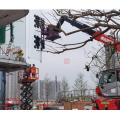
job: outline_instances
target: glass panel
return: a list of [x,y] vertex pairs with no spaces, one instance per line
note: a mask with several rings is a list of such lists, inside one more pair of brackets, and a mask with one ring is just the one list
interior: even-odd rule
[[13,26],[14,24],[14,45],[20,47],[21,47],[21,48],[24,52],[24,57],[26,54],[26,19],[24,18],[21,19],[15,22],[14,22]]
[[[13,31],[14,41],[12,45],[11,44],[12,48],[21,48],[22,49],[24,53],[24,58],[26,55],[26,18],[21,18],[23,19],[17,20],[17,21],[13,23]],[[10,25],[7,25],[6,28],[6,39],[5,46],[7,47],[9,43],[10,39]]]
[[111,83],[115,81],[115,72],[113,71],[105,71],[101,73],[101,78],[100,76],[99,84],[102,84]]
[[0,44],[6,43],[5,42],[5,27],[0,27]]

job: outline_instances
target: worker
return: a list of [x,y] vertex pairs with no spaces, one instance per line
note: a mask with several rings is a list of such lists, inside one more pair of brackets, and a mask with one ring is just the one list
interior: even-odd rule
[[34,77],[35,79],[36,75],[36,68],[34,63],[31,68],[31,73],[33,78]]
[[16,54],[16,59],[20,61],[24,60],[23,59],[23,56],[24,54],[22,49],[17,49],[19,50],[15,52],[12,54]]
[[21,49],[18,51],[17,57],[19,60],[20,61],[24,60],[22,59],[24,54],[22,49]]

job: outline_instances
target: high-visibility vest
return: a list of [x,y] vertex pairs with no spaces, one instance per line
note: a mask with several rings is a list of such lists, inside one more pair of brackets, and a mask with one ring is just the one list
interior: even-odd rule
[[34,67],[31,67],[31,73],[36,74],[36,67],[32,66]]

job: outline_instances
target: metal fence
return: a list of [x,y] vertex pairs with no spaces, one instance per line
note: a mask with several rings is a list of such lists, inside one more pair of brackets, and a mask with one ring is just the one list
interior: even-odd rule
[[78,90],[66,91],[62,91],[58,93],[57,101],[58,100],[59,101],[63,100],[64,101],[69,101],[73,100],[71,101],[78,100],[82,100],[80,99],[88,100],[92,98],[96,97],[95,89],[87,89],[83,90]]

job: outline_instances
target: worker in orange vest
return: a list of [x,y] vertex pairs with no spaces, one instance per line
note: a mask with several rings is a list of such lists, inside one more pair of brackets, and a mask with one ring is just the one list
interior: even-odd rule
[[31,66],[31,71],[32,77],[34,77],[35,79],[36,75],[36,68],[34,63],[32,67]]

